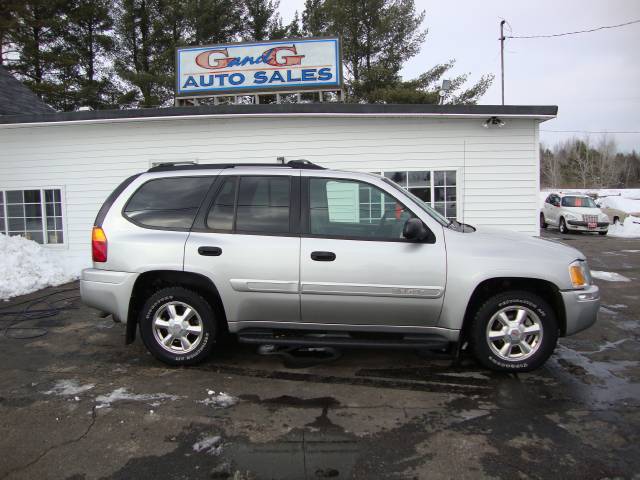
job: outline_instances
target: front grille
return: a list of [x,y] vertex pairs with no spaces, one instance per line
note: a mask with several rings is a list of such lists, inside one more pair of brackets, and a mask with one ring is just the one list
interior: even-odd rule
[[583,215],[583,221],[589,223],[597,223],[598,221],[598,216],[596,215]]

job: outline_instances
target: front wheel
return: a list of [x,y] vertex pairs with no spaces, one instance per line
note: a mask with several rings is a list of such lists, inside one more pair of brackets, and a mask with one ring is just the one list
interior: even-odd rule
[[212,349],[217,330],[213,311],[209,303],[197,293],[181,287],[170,287],[158,291],[149,297],[141,311],[139,323],[142,340],[147,348],[156,358],[165,363],[173,366],[182,365],[193,365],[199,363],[208,357]]
[[559,223],[559,230],[561,234],[567,234],[569,233],[569,229],[568,229],[564,218],[562,217],[561,216]]
[[545,220],[545,218],[543,213],[540,213],[540,225],[542,229],[546,229],[548,225]]
[[472,324],[470,341],[477,360],[484,366],[494,371],[509,372],[526,372],[537,369],[547,360],[554,350],[558,339],[558,327],[554,311],[546,301],[534,294],[522,291],[514,291],[499,294],[488,299],[477,311]]
[[606,236],[608,232],[609,231],[602,231],[598,232],[600,234],[598,235],[605,236]]

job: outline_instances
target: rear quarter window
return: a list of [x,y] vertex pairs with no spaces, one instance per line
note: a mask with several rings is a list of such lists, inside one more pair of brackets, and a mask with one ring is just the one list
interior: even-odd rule
[[126,218],[142,226],[156,228],[181,229],[189,229],[192,225],[198,210],[212,182],[214,177],[172,177],[167,178],[151,180],[142,185],[132,196],[126,205],[123,212]]

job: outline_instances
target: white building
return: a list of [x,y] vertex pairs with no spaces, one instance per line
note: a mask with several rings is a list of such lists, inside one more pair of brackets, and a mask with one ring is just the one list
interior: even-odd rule
[[90,231],[97,212],[105,198],[123,179],[161,162],[194,161],[201,163],[257,162],[276,163],[278,157],[309,160],[325,167],[383,173],[450,216],[475,226],[495,227],[538,235],[539,147],[539,124],[556,116],[556,106],[371,105],[328,103],[309,104],[229,105],[132,110],[0,115],[0,233],[24,235],[44,244],[78,266],[90,263]]

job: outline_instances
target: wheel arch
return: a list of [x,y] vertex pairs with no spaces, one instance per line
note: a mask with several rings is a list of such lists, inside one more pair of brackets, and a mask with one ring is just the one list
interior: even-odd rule
[[525,291],[533,293],[538,295],[550,304],[556,315],[561,336],[566,335],[566,314],[561,294],[557,286],[551,282],[542,279],[522,277],[497,277],[484,280],[476,286],[470,298],[465,311],[461,334],[461,339],[463,342],[467,340],[467,334],[475,313],[480,306],[489,298],[499,293],[512,290]]
[[155,270],[145,272],[139,275],[133,287],[129,304],[126,333],[126,343],[130,344],[135,340],[139,313],[147,298],[154,292],[163,288],[178,286],[193,290],[202,296],[211,306],[220,326],[224,331],[228,331],[227,319],[223,303],[217,288],[211,279],[203,275],[196,273],[172,270]]

